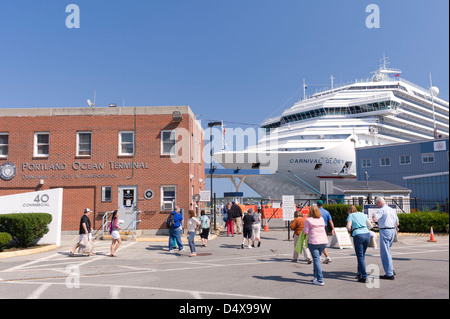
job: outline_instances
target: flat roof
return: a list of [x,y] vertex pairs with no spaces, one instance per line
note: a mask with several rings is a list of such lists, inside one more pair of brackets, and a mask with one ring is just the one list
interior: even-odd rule
[[405,188],[397,185],[382,181],[368,181],[368,188],[366,182],[367,181],[344,180],[333,180],[333,188],[344,193],[347,192],[359,192],[363,191],[378,192],[402,192],[409,193],[412,191]]
[[48,108],[0,108],[0,117],[27,117],[50,116],[84,116],[107,115],[144,115],[167,114],[171,114],[175,111],[179,111],[183,114],[188,114],[195,118],[194,114],[189,106],[185,105],[183,106],[142,106],[110,107],[70,107]]
[[375,145],[360,147],[356,147],[355,150],[361,150],[377,148],[396,147],[406,145],[418,144],[430,142],[444,141],[448,141],[449,140],[448,136],[447,138],[441,138],[435,139],[431,137],[430,138],[430,139],[421,140],[408,142],[391,143],[389,144]]

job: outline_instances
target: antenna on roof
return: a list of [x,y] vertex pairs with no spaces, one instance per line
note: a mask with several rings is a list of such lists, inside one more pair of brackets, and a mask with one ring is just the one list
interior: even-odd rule
[[95,107],[96,93],[94,90],[94,102],[93,102],[89,99],[88,98],[87,102],[90,108],[91,107]]

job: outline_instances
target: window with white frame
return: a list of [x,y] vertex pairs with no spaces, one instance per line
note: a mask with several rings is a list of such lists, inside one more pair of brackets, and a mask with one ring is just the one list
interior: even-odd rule
[[407,165],[411,164],[411,155],[401,155],[399,159],[400,163],[400,165]]
[[421,155],[422,159],[422,163],[434,163],[434,153],[422,153]]
[[6,158],[8,157],[9,147],[9,134],[7,133],[0,133],[0,158]]
[[166,186],[161,186],[161,194],[162,210],[173,210],[175,206],[176,198],[176,186],[172,185],[168,185]]
[[176,130],[164,130],[166,131],[161,131],[161,154],[164,155],[176,155]]
[[390,161],[390,157],[381,157],[380,160],[380,166],[389,166],[391,165]]
[[50,144],[49,137],[50,136],[49,132],[36,132],[34,136],[34,156],[37,157],[48,157],[49,155],[49,142]]
[[134,155],[134,132],[132,131],[123,131],[119,132],[119,155]]
[[91,156],[92,154],[92,133],[90,132],[78,132],[77,135],[77,156]]
[[371,167],[372,166],[372,162],[370,158],[366,158],[368,159],[362,159],[362,166],[363,168],[367,167]]
[[112,187],[110,186],[103,186],[102,189],[102,202],[111,202],[112,200]]

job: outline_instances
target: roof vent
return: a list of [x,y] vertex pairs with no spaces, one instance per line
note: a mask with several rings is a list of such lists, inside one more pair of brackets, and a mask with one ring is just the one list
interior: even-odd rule
[[172,113],[173,121],[176,122],[181,122],[182,120],[182,115],[180,111],[175,111]]

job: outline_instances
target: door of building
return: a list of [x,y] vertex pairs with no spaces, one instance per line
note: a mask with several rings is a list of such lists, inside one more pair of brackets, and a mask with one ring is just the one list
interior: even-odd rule
[[134,216],[137,209],[137,186],[119,186],[118,193],[118,198],[119,202],[118,204],[119,220],[123,220],[125,222],[119,226],[124,230],[126,229],[130,230],[134,228],[135,224],[135,220]]

